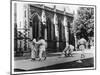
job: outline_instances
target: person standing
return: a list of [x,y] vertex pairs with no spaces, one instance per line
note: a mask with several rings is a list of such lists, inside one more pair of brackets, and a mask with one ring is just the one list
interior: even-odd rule
[[30,39],[30,43],[31,55],[31,60],[34,61],[36,57],[36,50],[35,43],[31,40]]
[[37,42],[35,41],[33,42],[39,45],[39,59],[42,60],[43,60],[44,56],[43,58],[43,53],[46,52],[46,42],[45,41],[41,36]]

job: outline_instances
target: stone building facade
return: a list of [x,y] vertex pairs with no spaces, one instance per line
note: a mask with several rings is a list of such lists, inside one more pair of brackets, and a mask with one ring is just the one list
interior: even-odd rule
[[[57,52],[62,51],[69,42],[69,28],[68,28],[73,21],[74,16],[72,15],[74,14],[68,13],[66,12],[65,7],[63,11],[56,9],[56,5],[54,5],[54,8],[51,8],[42,4],[25,4],[24,7],[23,15],[24,14],[23,20],[24,22],[23,21],[24,25],[23,23],[25,30],[26,28],[25,36],[26,34],[28,38],[27,38],[25,42],[28,42],[28,39],[32,39],[31,40],[35,38],[38,39],[39,37],[43,37],[46,40],[47,44],[47,51],[50,52],[48,51],[53,52]],[[27,47],[29,46],[27,45],[26,45]]]

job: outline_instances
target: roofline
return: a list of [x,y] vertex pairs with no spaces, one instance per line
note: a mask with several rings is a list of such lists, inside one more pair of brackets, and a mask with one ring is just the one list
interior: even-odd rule
[[[55,13],[54,8],[49,8],[51,7],[44,6],[44,8],[41,6],[44,4],[38,5],[40,4],[29,4],[29,6],[31,6],[35,7],[49,11]],[[75,15],[67,12],[66,11],[64,15],[64,11],[62,11],[58,9],[55,10],[59,12],[56,12],[56,13],[67,16],[71,17],[75,17],[73,16]]]

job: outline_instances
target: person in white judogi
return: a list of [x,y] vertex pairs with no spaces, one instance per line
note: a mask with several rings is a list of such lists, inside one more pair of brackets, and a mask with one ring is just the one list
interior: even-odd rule
[[32,41],[30,41],[31,54],[31,59],[34,60],[35,60],[36,56],[36,50],[35,43]]
[[34,42],[39,45],[39,57],[41,61],[43,57],[43,52],[47,51],[46,50],[46,44],[45,40],[41,37],[38,39],[40,40],[36,42],[36,39]]
[[67,44],[65,48],[62,53],[62,54],[66,56],[67,55],[68,56],[72,56],[72,53],[74,49],[74,46],[73,45],[69,45]]
[[74,51],[74,46],[73,45],[69,45],[69,56],[72,56],[72,52]]
[[82,38],[78,41],[79,49],[81,52],[82,50],[81,57],[81,58],[85,57],[84,53],[86,45],[86,40],[83,38]]

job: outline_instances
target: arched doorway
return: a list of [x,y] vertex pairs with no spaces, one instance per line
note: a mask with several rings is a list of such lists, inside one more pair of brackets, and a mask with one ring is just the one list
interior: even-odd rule
[[35,14],[32,18],[32,34],[33,38],[34,38],[38,39],[41,35],[41,23],[39,17],[39,15]]
[[61,53],[64,49],[66,45],[66,43],[64,35],[65,35],[64,32],[64,26],[62,24],[61,19],[58,19],[58,23],[59,35],[59,50]]
[[57,50],[56,49],[56,45],[55,34],[54,25],[51,21],[51,19],[47,17],[46,26],[47,24],[47,48],[48,52],[56,52]]
[[51,30],[51,21],[48,17],[47,20],[47,40],[50,41],[52,40],[51,35],[52,37]]

